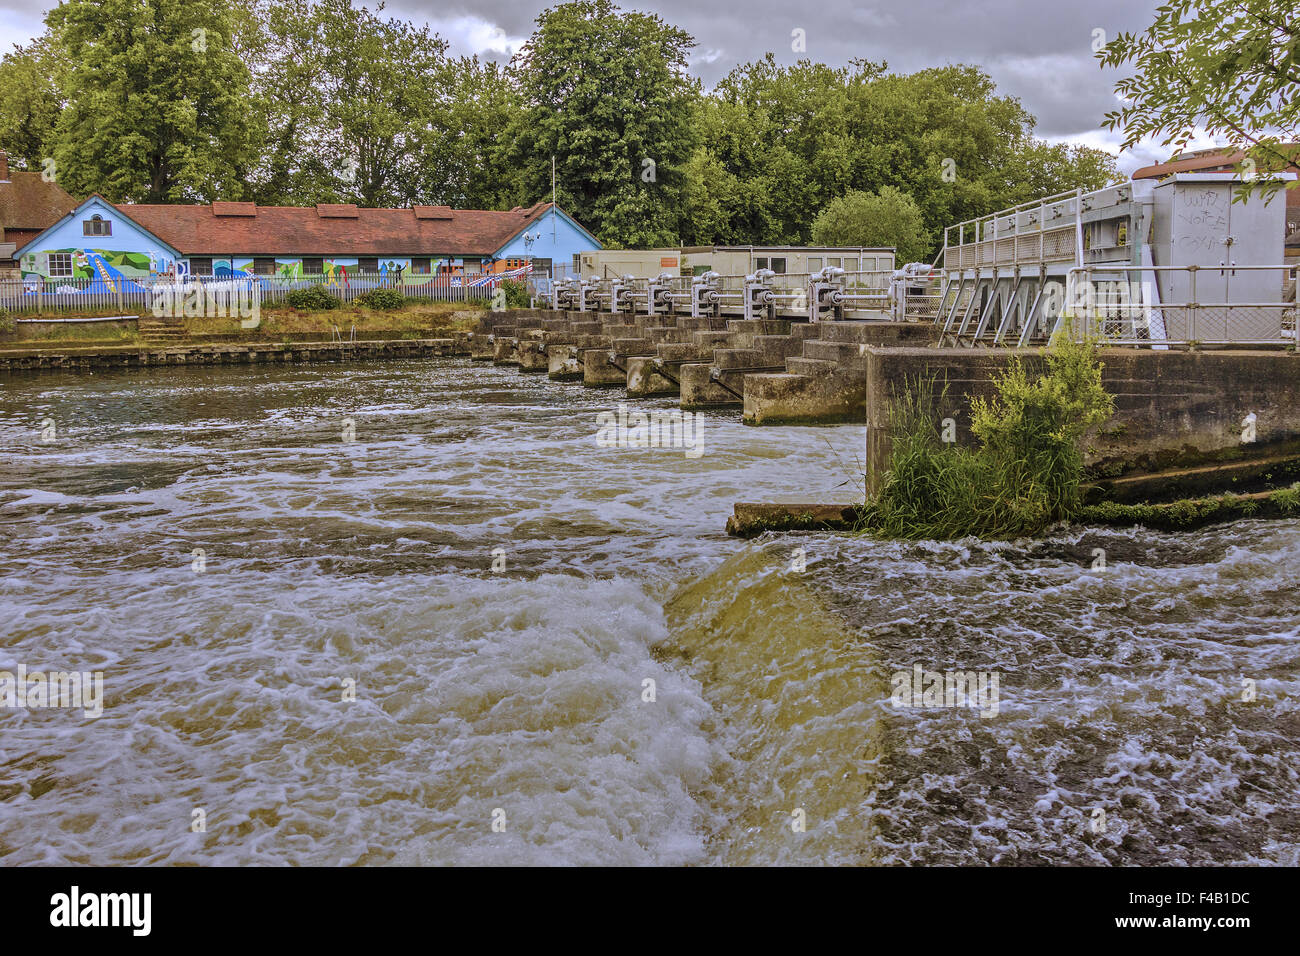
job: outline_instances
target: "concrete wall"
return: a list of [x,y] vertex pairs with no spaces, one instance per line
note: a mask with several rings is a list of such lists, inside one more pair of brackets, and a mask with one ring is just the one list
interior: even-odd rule
[[[1300,450],[1300,356],[1286,351],[1164,351],[1112,349],[1102,352],[1104,386],[1115,398],[1116,414],[1087,444],[1084,458],[1093,474],[1108,477],[1233,460]],[[867,469],[869,486],[887,469],[890,447],[888,405],[903,382],[935,375],[937,396],[945,379],[949,390],[939,412],[956,420],[958,444],[971,444],[969,398],[993,396],[992,375],[1019,353],[1033,371],[1043,367],[1042,350],[989,350],[869,347],[867,359]],[[1254,413],[1256,442],[1243,442],[1244,419]]]

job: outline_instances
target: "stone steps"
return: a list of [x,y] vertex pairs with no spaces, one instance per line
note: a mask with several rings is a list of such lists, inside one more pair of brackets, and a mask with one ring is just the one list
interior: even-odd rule
[[[817,358],[793,357],[786,361],[786,368],[789,373],[814,377],[848,374],[849,370],[843,369],[836,361]],[[865,381],[865,370],[862,379]]]
[[816,335],[811,336],[821,341],[836,342],[849,342],[873,345],[896,345],[923,346],[935,341],[934,328],[930,323],[909,323],[874,321],[824,321],[815,324]]
[[714,347],[702,345],[692,342],[674,343],[662,343],[655,346],[655,355],[667,362],[674,362],[678,363],[690,361],[699,362],[706,362],[712,359]]
[[756,368],[762,366],[766,360],[763,352],[755,349],[733,348],[720,348],[713,351],[713,366],[725,369],[748,368]]
[[791,320],[781,320],[759,319],[755,320],[731,319],[726,322],[726,330],[730,332],[770,335],[785,335],[790,334]]
[[[475,358],[517,365],[522,371],[545,372],[556,381],[579,381],[590,387],[625,387],[630,398],[680,394],[682,408],[743,406],[746,423],[865,421],[865,374],[868,357],[863,346],[929,345],[934,330],[926,324],[854,320],[807,323],[788,319],[693,318],[688,315],[574,312],[550,320],[525,315],[512,320],[497,314],[466,339],[466,347]],[[495,341],[489,344],[485,333],[495,326]]]
[[817,339],[803,341],[802,358],[828,361],[836,363],[842,368],[865,371],[866,365],[866,356],[861,343],[825,341]]
[[712,330],[708,331],[696,331],[692,333],[692,338],[695,344],[706,348],[726,347],[731,341],[731,333],[720,331]]

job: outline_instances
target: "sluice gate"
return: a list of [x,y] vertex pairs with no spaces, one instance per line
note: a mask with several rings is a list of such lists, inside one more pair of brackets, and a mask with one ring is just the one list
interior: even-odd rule
[[[943,286],[935,319],[941,344],[952,347],[1041,345],[1068,323],[1074,335],[1102,336],[1109,344],[1154,347],[1210,345],[1295,346],[1295,266],[1282,265],[1285,199],[1280,192],[1265,201],[1259,184],[1246,184],[1232,173],[1180,173],[1158,183],[1139,179],[1088,192],[1076,189],[946,228],[942,260]],[[1234,191],[1250,188],[1249,201],[1234,201]]]

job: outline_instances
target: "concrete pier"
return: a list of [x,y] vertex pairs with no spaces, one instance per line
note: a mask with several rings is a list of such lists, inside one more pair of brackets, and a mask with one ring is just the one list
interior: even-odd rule
[[581,382],[583,378],[583,365],[582,354],[584,350],[573,345],[548,346],[547,352],[548,366],[547,364],[548,379],[559,381],[574,381]]
[[[1087,440],[1083,455],[1090,472],[1102,482],[1127,476],[1181,470],[1200,465],[1300,454],[1300,355],[1286,351],[1160,351],[1141,349],[1103,349],[1102,386],[1116,398],[1114,418]],[[889,408],[903,383],[932,378],[935,397],[947,386],[946,400],[939,412],[954,419],[958,444],[973,444],[969,413],[970,397],[992,398],[996,390],[992,378],[1018,354],[1032,373],[1042,369],[1043,350],[937,349],[867,347],[866,360],[867,473],[869,489],[887,467],[891,450]]]
[[582,382],[585,387],[609,388],[626,386],[627,374],[623,364],[627,356],[620,357],[609,348],[583,350],[582,354],[583,370]]
[[744,421],[748,424],[818,424],[865,421],[866,346],[895,347],[927,344],[935,339],[936,330],[929,324],[878,321],[818,322],[802,343],[802,353],[788,357],[782,372],[746,376],[744,391]]
[[680,366],[674,367],[668,365],[659,357],[629,357],[626,367],[627,371],[626,384],[628,397],[642,397],[672,395],[678,394],[680,390],[677,374]]

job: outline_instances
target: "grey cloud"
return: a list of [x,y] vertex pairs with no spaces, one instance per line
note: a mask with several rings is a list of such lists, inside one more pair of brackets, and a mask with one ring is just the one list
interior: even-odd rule
[[[759,0],[723,5],[687,0],[630,0],[619,6],[656,13],[693,34],[700,46],[693,63],[693,72],[710,87],[734,67],[772,52],[780,63],[791,64],[802,56],[839,66],[854,58],[888,61],[892,69],[906,71],[959,62],[984,66],[1003,92],[1017,96],[1038,119],[1040,135],[1063,136],[1096,129],[1104,112],[1113,106],[1112,89],[1118,74],[1100,69],[1092,54],[1094,30],[1103,30],[1107,39],[1124,30],[1141,30],[1153,19],[1158,0],[1098,0],[1085,4],[1046,0],[918,0],[866,3],[856,0],[824,0],[815,6],[798,7],[787,0]],[[434,19],[473,16],[496,24],[512,35],[528,35],[538,12],[552,4],[511,2],[507,0],[404,2],[398,5],[406,13]],[[804,29],[808,51],[802,55],[791,50],[791,30]]]
[[[857,58],[888,61],[892,69],[906,71],[958,62],[980,65],[989,72],[1002,92],[1016,96],[1038,120],[1038,134],[1057,138],[1096,130],[1105,111],[1113,106],[1112,88],[1119,74],[1101,70],[1092,56],[1093,30],[1101,29],[1110,37],[1123,30],[1141,30],[1153,19],[1158,0],[1094,0],[1088,4],[1055,0],[878,0],[824,0],[816,5],[799,6],[787,0],[752,0],[729,4],[707,4],[694,0],[625,0],[622,9],[652,12],[693,34],[698,44],[691,70],[710,87],[735,67],[772,51],[779,63],[790,64],[803,56],[838,66]],[[559,2],[502,0],[393,0],[386,9],[390,15],[437,23],[468,16],[495,25],[514,38],[528,36],[540,11]],[[51,0],[0,0],[0,9],[30,16],[32,34],[41,33],[43,14]],[[804,29],[808,48],[802,55],[791,50],[791,30]]]

